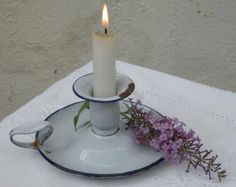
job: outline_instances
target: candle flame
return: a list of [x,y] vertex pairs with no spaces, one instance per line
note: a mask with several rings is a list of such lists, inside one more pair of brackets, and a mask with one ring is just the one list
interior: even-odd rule
[[104,4],[102,14],[102,24],[106,29],[108,27],[109,23],[108,13],[107,6],[108,5]]

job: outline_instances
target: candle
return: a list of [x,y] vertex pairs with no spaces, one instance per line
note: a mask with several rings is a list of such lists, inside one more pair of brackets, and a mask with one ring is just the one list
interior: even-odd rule
[[109,97],[114,96],[116,95],[115,80],[116,69],[115,66],[115,50],[116,38],[112,35],[108,33],[108,27],[109,23],[107,7],[105,4],[103,8],[102,20],[102,24],[106,31],[102,32],[97,32],[93,33],[93,71],[94,77],[93,81],[94,91],[94,96],[97,97]]

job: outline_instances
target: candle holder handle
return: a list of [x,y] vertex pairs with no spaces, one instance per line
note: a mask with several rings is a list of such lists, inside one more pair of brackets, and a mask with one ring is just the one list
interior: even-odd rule
[[[34,121],[36,122],[31,122],[31,124],[28,124],[14,128],[11,130],[9,134],[11,142],[16,145],[20,147],[27,148],[37,149],[42,145],[44,141],[46,141],[48,137],[52,134],[53,130],[52,126],[50,126],[50,123],[46,121]],[[36,139],[35,141],[31,142],[21,141],[16,138],[18,136],[28,136],[28,135],[37,133],[40,131],[44,132],[41,134],[43,134],[40,139]]]

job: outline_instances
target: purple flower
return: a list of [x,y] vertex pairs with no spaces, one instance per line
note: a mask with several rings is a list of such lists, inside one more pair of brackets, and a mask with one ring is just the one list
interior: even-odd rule
[[154,124],[160,120],[159,118],[160,117],[156,115],[153,111],[150,111],[146,113],[144,118],[146,118],[144,119],[152,124]]
[[187,136],[190,137],[194,137],[195,132],[191,129],[188,133]]
[[162,142],[167,140],[167,138],[166,134],[162,133],[159,137],[159,141]]
[[158,115],[152,111],[144,110],[140,100],[136,102],[130,100],[131,105],[128,111],[130,116],[130,118],[126,116],[128,127],[132,128],[135,136],[134,141],[138,144],[146,144],[150,146],[157,151],[163,151],[165,159],[173,163],[179,162],[180,163],[184,160],[188,160],[189,163],[186,171],[188,171],[190,166],[196,167],[199,166],[210,176],[210,172],[217,172],[219,180],[227,176],[225,170],[221,170],[220,165],[214,163],[217,157],[218,156],[207,156],[212,152],[210,151],[201,149],[202,145],[200,138],[196,136],[193,130],[186,131],[184,128],[185,124],[181,122],[176,118],[165,117],[160,120]]
[[161,124],[157,121],[157,123],[156,121],[153,125],[152,123],[152,127],[156,130],[159,130]]
[[175,131],[168,129],[164,132],[167,137],[173,137],[174,132]]
[[140,124],[140,131],[144,134],[150,133],[149,132],[149,128],[146,126],[142,124],[141,126]]
[[158,151],[161,149],[160,144],[158,140],[159,139],[152,139],[149,141],[149,145]]
[[134,139],[135,143],[139,144],[143,144],[143,143],[142,139],[137,138],[139,137],[134,137],[136,138]]
[[145,144],[146,143],[146,139],[143,137],[141,133],[139,133],[141,134],[137,133],[134,139],[135,143],[140,144]]

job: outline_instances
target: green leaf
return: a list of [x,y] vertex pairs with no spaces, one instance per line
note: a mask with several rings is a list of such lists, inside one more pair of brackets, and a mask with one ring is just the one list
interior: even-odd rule
[[79,116],[77,115],[73,117],[75,118],[73,119],[74,121],[74,129],[76,132],[76,127],[78,120]]
[[90,121],[87,121],[84,125],[84,127],[90,127],[91,126]]
[[74,117],[74,128],[76,132],[76,130],[77,124],[79,120],[79,118],[81,114],[85,109],[89,109],[89,102],[87,101],[85,101],[79,110],[77,115],[75,116]]
[[81,125],[79,126],[81,127],[76,128],[75,131],[79,130],[77,129],[84,127],[82,128],[87,128],[91,126],[91,121],[87,121]]

